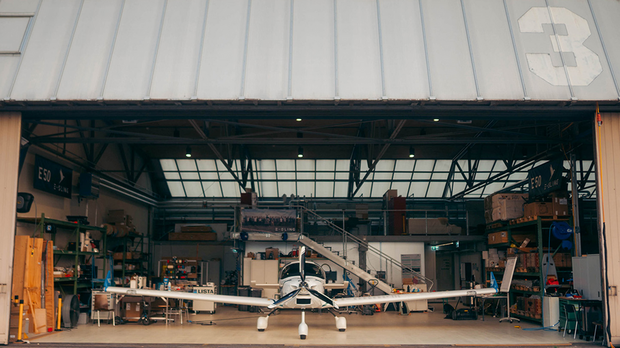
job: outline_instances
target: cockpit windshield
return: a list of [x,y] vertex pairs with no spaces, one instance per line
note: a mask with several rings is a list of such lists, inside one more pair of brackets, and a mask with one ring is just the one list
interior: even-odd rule
[[[280,279],[284,279],[293,276],[299,276],[299,262],[288,263],[281,271]],[[324,271],[317,264],[306,262],[305,265],[305,276],[311,276],[320,278],[325,279]]]

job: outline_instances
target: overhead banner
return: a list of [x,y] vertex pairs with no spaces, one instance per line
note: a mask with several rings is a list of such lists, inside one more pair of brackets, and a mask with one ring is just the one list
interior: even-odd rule
[[40,190],[67,198],[71,198],[72,178],[72,170],[59,164],[37,155],[35,157],[33,188]]
[[529,171],[528,175],[529,183],[529,196],[530,198],[544,195],[550,192],[560,189],[562,186],[562,176],[564,168],[562,159],[558,159],[537,167]]
[[276,232],[296,232],[296,212],[294,209],[286,210],[254,209],[243,209],[241,212],[242,224],[241,228],[242,232],[261,232],[265,233]]

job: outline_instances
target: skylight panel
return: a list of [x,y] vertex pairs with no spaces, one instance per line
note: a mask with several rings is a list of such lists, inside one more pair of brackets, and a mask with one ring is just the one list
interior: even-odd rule
[[182,182],[177,181],[169,181],[167,182],[170,193],[172,197],[186,197]]
[[181,159],[176,161],[179,169],[179,171],[197,171],[196,162],[194,159]]
[[183,183],[187,197],[204,197],[204,195],[201,183],[197,181],[184,181]]
[[163,171],[177,171],[178,169],[175,160],[171,159],[162,159],[160,160],[160,164],[161,166]]

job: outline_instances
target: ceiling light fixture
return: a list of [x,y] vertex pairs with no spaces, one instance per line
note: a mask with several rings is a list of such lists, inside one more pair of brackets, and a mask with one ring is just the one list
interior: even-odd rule
[[192,156],[191,152],[191,148],[192,147],[188,146],[187,145],[186,152],[185,156],[189,158],[193,157]]
[[299,158],[303,158],[304,157],[303,153],[303,149],[300,145],[300,147],[298,147],[298,153],[297,157]]
[[296,118],[296,119],[297,122],[301,122],[302,120],[302,118]]
[[440,120],[438,118],[434,118],[433,120],[434,122],[438,122]]
[[410,146],[409,157],[410,158],[414,158],[415,156],[415,150],[413,146],[411,148]]

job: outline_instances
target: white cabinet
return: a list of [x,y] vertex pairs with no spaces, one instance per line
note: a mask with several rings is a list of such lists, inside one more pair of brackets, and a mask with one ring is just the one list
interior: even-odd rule
[[[279,276],[278,260],[255,260],[247,258],[244,258],[243,271],[244,269],[243,282],[243,286],[251,286],[251,282],[256,282],[256,284],[278,284]],[[277,289],[263,289],[262,294],[262,298],[273,298],[277,292]]]
[[[428,311],[428,302],[425,298],[424,300],[420,300],[408,301],[405,302],[408,310],[409,312],[418,311]],[[408,285],[407,287],[412,293],[414,289],[418,289],[422,292],[426,292],[427,290],[427,285],[425,284],[417,284],[413,285]]]
[[600,254],[593,254],[580,257],[572,257],[574,287],[585,299],[592,300],[602,300],[601,285],[601,275]]
[[[194,300],[192,303],[192,310],[196,312],[205,311],[210,313],[214,313],[216,308],[216,303],[212,301]],[[214,283],[207,283],[207,286],[196,287],[192,288],[194,293],[203,294],[217,294],[217,288]]]

